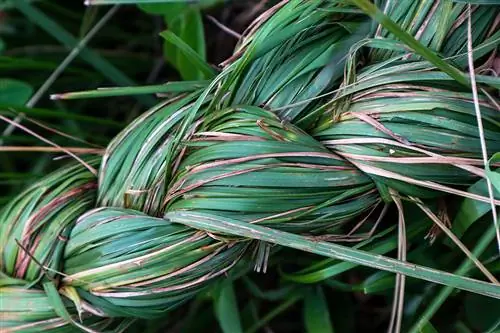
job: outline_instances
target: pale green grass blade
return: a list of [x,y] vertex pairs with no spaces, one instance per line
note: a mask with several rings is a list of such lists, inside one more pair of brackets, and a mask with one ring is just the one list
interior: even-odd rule
[[208,82],[206,81],[183,81],[181,82],[169,82],[165,84],[145,86],[135,87],[109,87],[86,91],[70,92],[50,95],[52,100],[57,100],[81,99],[124,96],[148,94],[177,94],[196,91],[207,86]]
[[[350,270],[358,266],[357,264],[350,262],[342,261],[334,259],[325,259],[311,265],[300,271],[295,273],[282,273],[285,279],[301,283],[309,284],[324,281],[331,281],[333,277]],[[394,231],[394,227],[387,229],[372,237],[353,246],[354,249],[357,249],[375,254],[384,255],[396,249],[398,244],[397,238],[390,233]],[[420,222],[408,226],[407,237],[411,239],[418,237],[423,237],[423,232],[430,227],[430,222],[424,220],[424,216],[416,219]],[[422,215],[419,211],[417,214]]]
[[362,251],[331,243],[314,241],[302,236],[280,231],[257,225],[254,225],[217,215],[198,212],[168,212],[164,217],[173,222],[184,224],[199,229],[220,233],[240,236],[252,239],[256,239],[317,254],[350,262],[373,268],[400,274],[444,285],[452,288],[456,288],[500,299],[500,286],[421,266],[403,262],[390,258]]
[[489,159],[487,164],[486,165],[486,173],[493,186],[495,187],[498,192],[500,192],[500,172],[496,172],[491,169],[491,164],[494,163],[500,163],[500,152],[497,152]]

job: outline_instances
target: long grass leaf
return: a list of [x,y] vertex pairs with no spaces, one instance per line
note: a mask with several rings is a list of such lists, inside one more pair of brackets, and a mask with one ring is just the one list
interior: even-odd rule
[[181,82],[169,82],[165,84],[135,87],[113,87],[99,88],[95,90],[72,92],[51,95],[51,99],[56,100],[83,99],[108,97],[125,96],[148,94],[165,94],[169,93],[176,94],[196,91],[207,86],[207,81],[183,81]]
[[500,286],[425,267],[409,263],[405,263],[394,259],[357,250],[331,243],[314,241],[302,236],[280,231],[257,225],[250,224],[236,220],[212,214],[197,212],[170,212],[165,214],[165,218],[177,223],[185,224],[194,228],[232,235],[236,235],[277,244],[320,255],[350,262],[373,268],[400,274],[460,289],[465,290],[500,299]]

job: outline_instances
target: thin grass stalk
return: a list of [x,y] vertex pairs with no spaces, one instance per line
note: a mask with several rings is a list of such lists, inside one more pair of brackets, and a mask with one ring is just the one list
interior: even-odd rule
[[[481,112],[478,100],[478,95],[477,84],[475,78],[475,73],[472,50],[472,42],[471,5],[468,3],[467,10],[468,13],[467,18],[468,35],[467,42],[469,69],[471,80],[471,86],[473,95],[474,105],[477,120],[479,135],[481,142],[481,150],[483,161],[485,168],[488,164],[488,155]],[[489,178],[486,176],[486,180],[492,211],[493,221],[496,231],[497,243],[499,254],[500,252],[500,232],[494,199],[495,199],[492,184]]]

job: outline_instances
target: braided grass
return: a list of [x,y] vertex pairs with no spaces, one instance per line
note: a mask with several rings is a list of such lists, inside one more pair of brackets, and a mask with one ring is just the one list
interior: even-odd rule
[[[469,90],[423,57],[408,51],[385,27],[375,25],[357,8],[338,1],[282,1],[251,25],[222,70],[206,88],[194,89],[159,104],[134,121],[110,142],[102,159],[90,158],[85,161],[99,170],[97,179],[85,166],[75,163],[48,176],[26,190],[4,208],[0,216],[2,284],[1,321],[4,332],[73,332],[76,327],[86,332],[124,331],[135,318],[150,319],[160,317],[194,297],[230,272],[247,270],[253,263],[248,254],[259,252],[257,267],[263,268],[269,254],[265,243],[275,243],[404,274],[500,298],[499,285],[453,276],[438,277],[438,272],[324,242],[313,243],[311,237],[324,240],[334,239],[358,222],[371,218],[394,200],[436,199],[451,194],[489,202],[486,196],[468,194],[467,187],[485,177],[473,97]],[[408,1],[402,6],[380,6],[402,29],[416,37],[423,45],[449,59],[459,70],[466,70],[466,5],[446,2]],[[496,78],[480,74],[476,77],[482,88],[479,95],[486,145],[490,154],[500,150],[500,113],[493,92],[500,84]],[[490,59],[498,41],[498,10],[478,5],[473,12],[475,59]]]

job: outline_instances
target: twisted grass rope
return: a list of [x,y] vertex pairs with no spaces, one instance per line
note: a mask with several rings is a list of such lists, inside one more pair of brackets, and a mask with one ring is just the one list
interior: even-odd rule
[[[271,11],[268,20],[246,35],[211,87],[161,103],[138,118],[111,141],[102,160],[88,159],[87,163],[99,170],[98,180],[82,165],[76,164],[60,169],[26,190],[5,207],[0,217],[2,325],[6,331],[39,332],[72,332],[76,326],[85,331],[124,331],[134,318],[156,318],[186,302],[230,271],[247,268],[249,261],[240,259],[259,248],[258,242],[225,234],[214,234],[171,222],[163,216],[218,216],[229,221],[242,221],[296,234],[327,237],[345,231],[346,224],[368,218],[391,199],[390,188],[405,196],[434,199],[447,193],[466,194],[465,189],[483,176],[480,160],[481,153],[471,94],[424,61],[400,52],[385,52],[380,43],[394,43],[383,29],[376,32],[387,38],[376,42],[364,39],[373,35],[362,15],[341,11],[329,1],[291,1]],[[488,95],[479,96],[484,117],[487,146],[492,152],[500,150],[500,114]],[[459,50],[440,36],[440,42],[429,43],[449,56],[455,56]],[[359,69],[357,65],[361,45],[370,47],[365,66]],[[477,45],[491,37],[486,27],[481,27]],[[494,17],[483,9],[475,12],[492,24]],[[450,25],[450,39],[456,38],[461,25]],[[478,80],[490,85],[499,84],[479,75]]]

